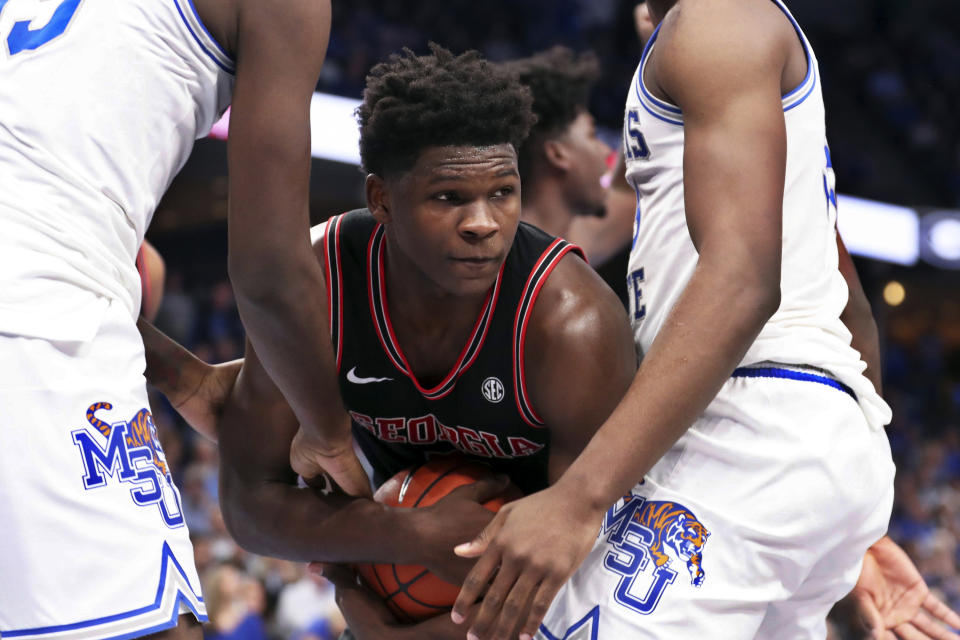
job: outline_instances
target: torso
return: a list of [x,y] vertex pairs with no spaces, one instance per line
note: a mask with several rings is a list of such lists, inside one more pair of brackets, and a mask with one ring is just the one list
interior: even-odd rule
[[[458,342],[457,357],[449,367],[449,349],[437,348],[438,359],[430,359],[430,336],[414,340],[395,331],[390,311],[404,301],[388,302],[384,282],[384,230],[364,209],[333,218],[327,223],[324,247],[332,335],[337,356],[341,394],[353,421],[354,435],[373,467],[377,485],[401,470],[424,462],[428,457],[458,451],[488,463],[494,470],[506,472],[527,493],[547,485],[547,459],[551,435],[529,398],[525,380],[526,366],[521,356],[529,320],[539,287],[572,246],[522,223],[499,277],[464,339]],[[420,361],[412,367],[412,353],[420,353]]]
[[188,0],[146,0],[132,3],[109,0],[38,3],[10,0],[0,3],[0,35],[9,54],[0,57],[0,72],[6,84],[20,88],[0,101],[0,224],[0,330],[42,337],[53,317],[62,325],[82,304],[83,295],[120,301],[135,315],[139,305],[139,281],[133,262],[158,201],[188,157],[196,138],[205,135],[229,103],[233,84],[233,60],[212,37]]
[[[835,227],[837,213],[833,171],[826,140],[824,110],[816,58],[801,30],[780,0],[770,0],[785,25],[793,29],[797,50],[789,54],[784,76],[786,84],[782,99],[787,135],[786,187],[783,200],[782,301],[779,311],[769,320],[743,360],[744,365],[767,361],[811,365],[827,369],[842,377],[859,376],[859,355],[850,348],[850,335],[839,319],[847,299],[846,285],[838,270]],[[646,353],[692,274],[699,258],[686,227],[683,180],[684,142],[683,112],[657,94],[646,82],[662,29],[658,29],[649,41],[630,88],[625,113],[626,174],[638,197],[638,214],[629,265],[628,288],[635,338],[641,352]],[[802,52],[804,69],[800,82],[795,67]]]

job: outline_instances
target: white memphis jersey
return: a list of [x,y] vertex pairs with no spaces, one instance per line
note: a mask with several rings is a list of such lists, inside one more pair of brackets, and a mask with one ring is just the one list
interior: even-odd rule
[[204,28],[190,0],[0,0],[0,181],[0,332],[51,339],[84,340],[91,337],[109,299],[120,301],[135,318],[140,304],[140,283],[134,258],[159,200],[189,156],[195,139],[206,134],[228,105],[232,91],[234,62]]
[[[786,178],[783,203],[781,304],[748,351],[740,366],[771,362],[823,368],[854,390],[872,427],[889,423],[890,410],[861,372],[866,366],[851,345],[851,335],[839,318],[849,297],[846,284],[839,271],[835,229],[837,213],[833,171],[826,139],[824,107],[817,63],[812,48],[797,23],[780,0],[773,0],[793,24],[807,54],[808,68],[804,81],[782,98],[787,136]],[[657,41],[659,28],[649,40],[634,77],[626,104],[624,139],[627,179],[637,192],[638,210],[629,264],[628,287],[635,338],[641,355],[648,350],[693,273],[699,257],[686,226],[683,180],[684,130],[682,110],[652,95],[643,82],[643,69]]]

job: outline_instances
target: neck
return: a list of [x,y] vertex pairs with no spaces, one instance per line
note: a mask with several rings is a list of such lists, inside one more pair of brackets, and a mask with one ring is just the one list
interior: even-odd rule
[[394,247],[388,234],[385,253],[385,283],[388,307],[391,319],[396,329],[401,324],[424,334],[444,333],[465,326],[472,327],[487,297],[487,293],[471,296],[459,296],[442,289],[438,284],[426,277],[419,267],[403,255],[402,251]]
[[538,187],[524,191],[521,218],[524,222],[530,223],[555,236],[562,237],[567,234],[576,213],[565,199],[559,185],[552,184],[550,177],[535,181]]

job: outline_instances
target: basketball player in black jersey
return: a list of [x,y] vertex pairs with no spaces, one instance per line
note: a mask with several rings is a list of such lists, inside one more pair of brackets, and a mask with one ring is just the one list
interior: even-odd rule
[[[341,395],[352,420],[354,436],[370,461],[376,483],[432,455],[456,452],[484,461],[530,493],[544,487],[566,469],[624,393],[636,367],[635,351],[622,305],[571,245],[519,221],[521,197],[516,149],[533,121],[530,92],[508,73],[470,53],[458,56],[436,47],[430,56],[401,55],[373,69],[358,113],[368,208],[335,217],[315,231],[314,248],[326,272],[326,290],[315,294],[328,309]],[[478,503],[505,488],[505,480],[493,480],[456,491],[433,507],[415,510],[389,509],[369,500],[299,488],[288,457],[298,424],[292,411],[248,343],[246,359],[220,420],[222,510],[228,527],[240,545],[253,552],[300,561],[409,563],[424,565],[451,581],[461,581],[473,562],[455,557],[452,548],[476,535],[493,516]],[[462,634],[445,614],[412,629],[372,630],[368,619],[357,637],[456,637]]]

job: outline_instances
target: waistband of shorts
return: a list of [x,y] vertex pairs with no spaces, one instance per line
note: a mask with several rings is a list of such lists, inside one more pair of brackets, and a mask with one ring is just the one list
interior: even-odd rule
[[809,365],[802,365],[786,364],[766,361],[746,366],[735,369],[731,377],[736,378],[772,378],[812,382],[828,386],[838,390],[848,395],[857,402],[858,398],[852,388],[837,379],[828,371]]

